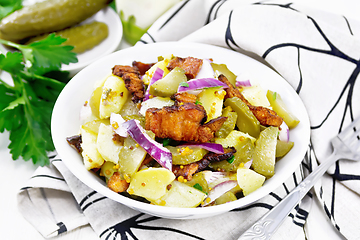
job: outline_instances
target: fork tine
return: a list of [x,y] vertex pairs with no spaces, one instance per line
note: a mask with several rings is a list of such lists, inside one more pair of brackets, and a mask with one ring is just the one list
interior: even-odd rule
[[344,141],[350,137],[355,135],[354,131],[355,132],[357,132],[356,134],[358,135],[359,134],[358,131],[360,130],[360,117],[359,117],[356,119],[349,125],[343,130],[342,130],[338,136],[340,139]]

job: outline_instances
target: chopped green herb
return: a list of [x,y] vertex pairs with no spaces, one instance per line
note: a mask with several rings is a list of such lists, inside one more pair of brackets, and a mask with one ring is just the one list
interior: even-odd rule
[[162,142],[163,146],[168,146],[170,143],[170,139],[169,138],[165,138],[165,140],[164,138]]
[[202,103],[200,101],[196,100],[195,103],[197,105],[202,105]]
[[232,158],[231,156],[228,160],[227,158],[227,162],[229,162],[231,164],[234,162],[235,158],[233,155]]
[[0,132],[9,131],[9,135],[10,143],[8,147],[14,161],[21,156],[26,161],[32,159],[33,163],[43,166],[50,163],[46,152],[55,150],[52,140],[50,130],[51,115],[54,104],[58,95],[65,85],[65,83],[46,76],[50,71],[59,71],[62,63],[66,64],[77,62],[77,58],[75,53],[71,52],[73,46],[60,46],[66,39],[51,34],[46,39],[27,45],[23,45],[0,39],[0,43],[13,47],[22,52],[9,52],[0,55],[0,69],[9,73],[13,81],[13,86],[0,79],[0,121]]
[[181,82],[179,85],[183,87],[189,87],[189,84],[186,82]]
[[273,100],[275,101],[277,97],[277,93],[275,91],[273,94]]
[[201,191],[203,191],[203,190],[202,186],[198,183],[197,182],[194,186],[193,184],[193,187]]

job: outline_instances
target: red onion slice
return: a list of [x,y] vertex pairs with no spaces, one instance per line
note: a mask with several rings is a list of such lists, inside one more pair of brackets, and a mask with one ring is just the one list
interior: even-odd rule
[[148,100],[150,96],[149,91],[150,90],[150,86],[153,84],[157,81],[161,79],[162,79],[162,78],[164,74],[164,72],[161,68],[157,68],[154,72],[149,84],[145,93],[144,97],[144,101]]
[[228,86],[224,83],[214,78],[200,78],[198,79],[194,79],[190,80],[187,82],[188,86],[179,86],[178,88],[178,92],[182,92],[198,90],[208,88],[214,87],[218,87],[227,88]]
[[132,119],[122,124],[122,126],[126,129],[129,134],[147,153],[152,157],[163,167],[171,171],[172,171],[172,155],[170,151],[164,147],[159,143],[149,137],[139,123],[139,121],[137,120]]
[[225,193],[229,191],[238,185],[238,182],[235,180],[229,180],[227,181],[221,182],[211,189],[208,195],[208,196],[202,204],[201,206],[205,206],[211,203],[221,196]]
[[241,87],[239,86],[247,87],[251,87],[252,86],[250,82],[250,80],[247,80],[243,81],[236,81],[236,87]]
[[281,131],[280,129],[279,134],[279,139],[280,141],[289,142],[289,128],[285,122],[284,120],[283,122],[280,126]]
[[180,146],[186,146],[199,147],[215,153],[220,154],[224,153],[224,150],[222,145],[221,144],[211,143],[188,143]]
[[122,137],[128,137],[128,135],[127,130],[121,125],[126,122],[120,114],[111,113],[110,118],[110,123],[112,127],[115,132],[116,133]]

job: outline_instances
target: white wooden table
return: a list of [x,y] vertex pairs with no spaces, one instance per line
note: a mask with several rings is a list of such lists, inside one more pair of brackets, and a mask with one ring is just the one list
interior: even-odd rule
[[[26,185],[26,183],[32,175],[36,168],[31,162],[25,162],[22,160],[13,161],[7,147],[9,144],[9,134],[6,132],[0,135],[0,159],[2,172],[0,176],[0,188],[1,192],[0,203],[0,239],[8,240],[17,239],[22,239],[35,240],[44,238],[22,217],[17,208],[17,194],[20,188]],[[315,201],[311,210],[306,227],[308,234],[308,239],[330,239],[334,240],[339,239],[343,239],[334,229],[319,206],[319,204]],[[342,14],[348,17],[356,19],[360,21],[360,16],[359,12],[360,6],[360,1],[356,0],[328,1],[326,0],[297,0],[289,2],[295,2],[328,11]],[[87,226],[78,231],[74,234],[63,235],[61,239],[69,240],[78,239],[85,239],[90,240],[95,239],[99,239],[97,235]]]

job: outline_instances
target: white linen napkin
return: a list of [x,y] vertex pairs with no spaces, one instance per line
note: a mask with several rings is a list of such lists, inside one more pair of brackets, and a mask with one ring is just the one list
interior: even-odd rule
[[[229,0],[187,0],[181,2],[170,10],[154,23],[138,44],[166,41],[184,41],[205,43],[228,48],[248,55],[270,66],[285,78],[299,94],[309,112],[311,127],[311,142],[303,163],[288,181],[264,198],[244,209],[239,209],[211,218],[192,220],[169,220],[151,216],[132,210],[97,193],[80,182],[66,167],[58,157],[52,159],[50,167],[39,168],[27,185],[19,193],[19,207],[25,218],[46,238],[66,232],[88,223],[101,239],[187,239],[236,239],[259,218],[275,205],[301,181],[305,172],[326,158],[331,152],[330,139],[360,114],[360,87],[358,79],[360,67],[360,23],[342,16],[305,8],[288,2],[271,1],[261,2]],[[305,239],[304,226],[313,198],[321,201],[326,213],[336,228],[348,239],[356,239],[360,234],[360,229],[357,219],[359,215],[360,204],[358,179],[360,175],[359,163],[342,161],[336,164],[315,188],[316,198],[310,192],[293,211],[275,234],[273,239]]]

